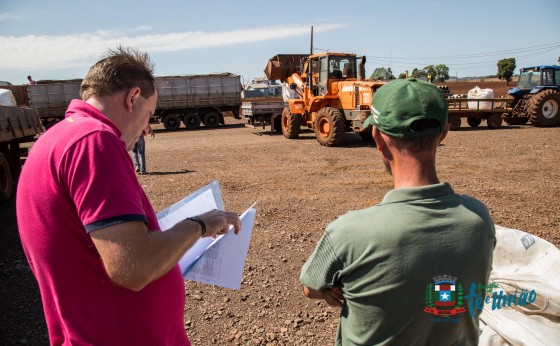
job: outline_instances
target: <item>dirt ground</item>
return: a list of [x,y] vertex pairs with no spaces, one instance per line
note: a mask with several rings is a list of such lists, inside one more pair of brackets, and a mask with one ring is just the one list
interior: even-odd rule
[[[379,202],[391,187],[391,177],[385,172],[374,147],[363,142],[358,135],[348,133],[342,147],[328,148],[319,145],[311,132],[303,132],[298,140],[290,140],[264,130],[245,127],[244,121],[227,118],[227,125],[216,129],[168,132],[158,125],[155,139],[146,138],[148,175],[138,176],[157,212],[214,180],[219,180],[226,209],[241,212],[257,200],[257,217],[247,258],[241,290],[237,291],[186,281],[185,327],[194,345],[332,345],[339,312],[318,301],[304,298],[298,278],[301,267],[329,222],[351,209],[363,208]],[[439,149],[438,163],[440,180],[450,182],[457,192],[471,195],[487,203],[496,224],[529,232],[560,246],[560,166],[558,149],[560,145],[560,128],[537,128],[529,126],[506,126],[492,131],[483,124],[477,128],[463,127],[458,131],[451,132]],[[48,339],[37,286],[21,251],[12,202],[0,206],[0,296],[0,345],[30,344],[39,345],[48,344]],[[450,82],[452,93],[463,93],[455,88]],[[480,88],[491,87],[478,82]]]

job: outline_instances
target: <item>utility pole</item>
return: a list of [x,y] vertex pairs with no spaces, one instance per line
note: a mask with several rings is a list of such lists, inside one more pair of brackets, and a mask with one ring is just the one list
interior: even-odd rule
[[311,26],[311,31],[310,46],[310,55],[313,55],[313,26]]

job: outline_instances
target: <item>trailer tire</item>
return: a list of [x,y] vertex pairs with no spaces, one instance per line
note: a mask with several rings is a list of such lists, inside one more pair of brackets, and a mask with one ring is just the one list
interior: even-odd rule
[[477,117],[468,117],[467,119],[467,123],[472,127],[477,127],[481,124],[482,120],[481,118]]
[[181,121],[178,115],[174,114],[169,114],[164,117],[163,122],[165,129],[170,131],[177,130],[180,128]]
[[296,115],[292,114],[289,107],[285,107],[282,113],[282,132],[285,138],[290,139],[295,139],[299,137],[301,122],[300,117]]
[[547,89],[533,96],[529,101],[529,105],[527,109],[528,115],[533,125],[539,127],[551,127],[560,124],[560,92],[552,89]]
[[455,131],[459,129],[461,126],[461,118],[457,115],[450,115],[448,119],[449,125],[450,125],[450,129],[451,131]]
[[218,113],[212,112],[208,112],[204,117],[204,118],[203,122],[206,127],[211,128],[215,128],[219,126],[220,124],[220,115],[219,117]]
[[336,146],[340,144],[346,131],[345,120],[338,109],[331,107],[324,107],[319,110],[314,122],[314,130],[317,141],[322,145],[327,147]]
[[273,123],[274,131],[278,133],[281,132],[282,132],[282,117],[280,116],[276,116],[273,121]]
[[488,128],[493,129],[497,129],[501,127],[502,125],[502,115],[499,113],[493,113],[489,115],[486,121],[487,121],[487,124]]
[[6,201],[12,197],[13,191],[13,184],[11,172],[9,163],[4,154],[0,151],[0,203]]
[[188,113],[183,117],[183,122],[186,128],[189,129],[195,129],[199,128],[201,123],[201,119],[199,115],[196,113]]

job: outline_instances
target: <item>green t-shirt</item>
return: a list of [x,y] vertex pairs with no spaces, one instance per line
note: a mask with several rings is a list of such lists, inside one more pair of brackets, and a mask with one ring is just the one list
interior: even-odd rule
[[447,182],[423,187],[395,189],[388,192],[381,203],[363,210],[351,211],[331,223],[302,269],[300,279],[303,285],[315,290],[323,290],[336,285],[342,285],[345,303],[341,311],[336,340],[336,345],[377,345],[382,344],[405,345],[477,345],[479,335],[478,322],[479,309],[473,312],[475,316],[471,317],[467,300],[461,300],[467,310],[447,319],[424,311],[427,305],[427,290],[437,279],[447,275],[456,281],[454,287],[445,282],[437,287],[454,292],[455,302],[460,285],[464,296],[469,294],[471,283],[487,283],[491,269],[492,253],[495,243],[494,224],[486,207],[476,199],[455,193]]

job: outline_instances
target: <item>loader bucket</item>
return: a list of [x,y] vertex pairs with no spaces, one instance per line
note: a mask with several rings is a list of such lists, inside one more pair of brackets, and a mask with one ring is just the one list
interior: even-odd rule
[[291,75],[296,72],[301,73],[303,68],[303,64],[308,55],[304,54],[279,54],[269,59],[266,67],[264,71],[266,76],[270,80],[280,80],[283,82]]

